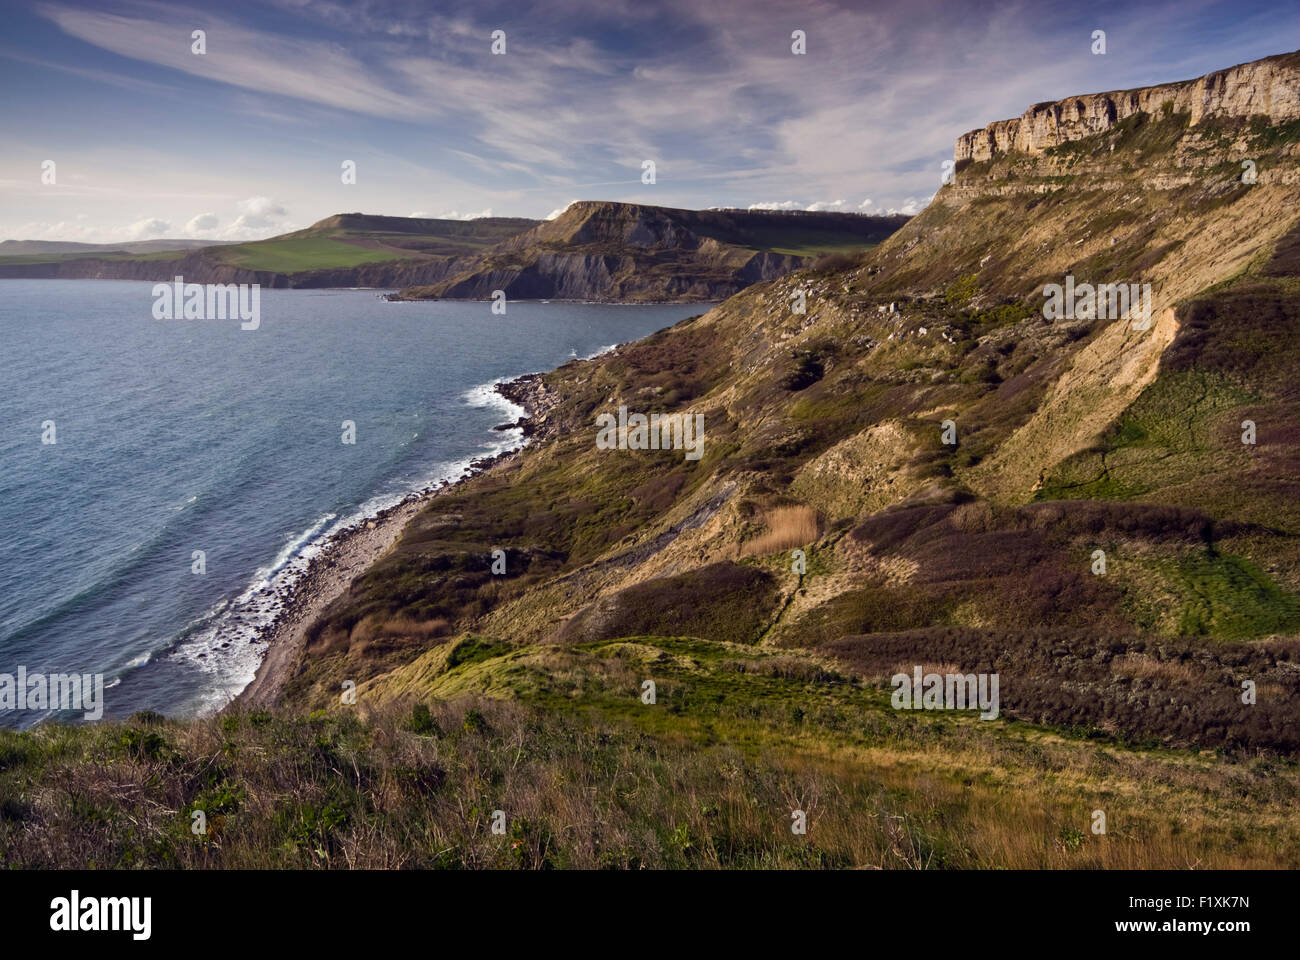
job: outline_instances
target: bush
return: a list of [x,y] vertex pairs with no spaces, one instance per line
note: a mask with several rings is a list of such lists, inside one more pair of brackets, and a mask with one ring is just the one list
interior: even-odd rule
[[405,728],[412,733],[423,736],[441,736],[441,731],[437,723],[433,718],[428,706],[422,703],[417,703],[412,708],[411,715],[406,724]]
[[837,252],[824,254],[816,259],[810,268],[815,272],[832,273],[841,272],[852,269],[860,265],[861,261],[861,253],[852,253]]

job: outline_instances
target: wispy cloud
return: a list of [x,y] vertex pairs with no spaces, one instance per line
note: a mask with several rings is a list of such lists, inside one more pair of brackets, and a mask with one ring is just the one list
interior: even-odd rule
[[[1278,0],[1158,0],[1139,6],[1113,0],[1078,9],[1024,0],[883,0],[867,5],[811,0],[795,5],[779,0],[549,0],[526,10],[507,0],[453,0],[435,5],[403,0],[276,0],[263,6],[187,7],[146,0],[42,1],[25,8],[37,41],[31,50],[0,52],[11,63],[60,71],[82,89],[49,94],[44,112],[13,101],[0,108],[0,121],[25,142],[17,175],[0,159],[0,178],[19,181],[52,143],[82,162],[109,142],[122,154],[136,153],[139,172],[74,189],[108,230],[152,216],[184,225],[211,214],[232,231],[280,230],[290,218],[239,209],[238,198],[271,197],[307,221],[349,208],[401,214],[413,208],[540,216],[576,196],[644,200],[682,206],[793,204],[820,209],[915,210],[936,191],[956,135],[1045,99],[1179,78],[1282,50],[1277,38],[1300,25],[1296,5]],[[187,176],[225,197],[222,203],[150,203]],[[33,222],[73,222],[73,216],[46,216],[54,191],[10,190]],[[166,98],[169,120],[157,143],[140,141],[148,109]],[[105,119],[96,86],[107,83],[138,95]],[[1090,33],[1099,27],[1110,34],[1107,57],[1089,54]],[[339,162],[357,160],[357,185],[339,184]],[[191,30],[206,30],[206,54],[191,53]],[[491,34],[506,31],[507,54],[492,55]],[[656,184],[640,182],[642,161],[656,162]],[[806,32],[806,54],[791,51],[791,31]],[[178,94],[194,105],[181,121],[172,115]],[[88,131],[80,146],[68,131],[79,124]]]

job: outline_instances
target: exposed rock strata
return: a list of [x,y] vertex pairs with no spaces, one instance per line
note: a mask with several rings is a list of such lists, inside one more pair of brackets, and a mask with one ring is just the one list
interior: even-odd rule
[[1059,101],[1034,104],[1018,118],[998,121],[963,135],[955,142],[955,161],[982,161],[1007,152],[1038,154],[1052,147],[1101,132],[1135,113],[1157,114],[1162,111],[1190,113],[1193,126],[1208,118],[1226,116],[1237,117],[1266,116],[1276,123],[1300,118],[1300,53],[1290,53],[1231,67],[1188,81],[1129,90],[1068,97]]

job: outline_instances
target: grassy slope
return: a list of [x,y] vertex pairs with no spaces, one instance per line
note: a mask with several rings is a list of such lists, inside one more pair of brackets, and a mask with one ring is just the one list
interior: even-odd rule
[[[537,221],[509,218],[486,218],[475,221],[461,221],[343,214],[329,217],[308,228],[265,240],[200,248],[206,257],[252,270],[285,273],[356,266],[367,263],[435,257],[466,256],[478,253],[535,225]],[[31,254],[0,257],[0,264],[32,264],[86,259],[129,260],[174,260],[191,251],[161,251],[153,253],[107,252],[103,254],[83,251],[63,254]]]
[[393,248],[371,249],[342,240],[325,237],[311,237],[291,239],[276,239],[222,248],[217,255],[218,259],[249,269],[285,273],[324,268],[357,266],[357,264],[399,259],[400,255]]
[[[823,219],[794,215],[770,215],[758,220],[762,214],[750,212],[751,221],[740,217],[739,222],[714,229],[696,228],[700,233],[750,250],[771,252],[811,258],[830,253],[850,253],[864,251],[878,245],[892,229],[882,226],[886,218],[876,218],[859,222],[859,218],[837,214],[823,215]],[[893,227],[901,226],[905,218],[898,217]]]
[[366,263],[440,256],[463,256],[477,253],[534,225],[534,221],[500,218],[487,218],[477,221],[462,221],[371,216],[356,214],[343,214],[327,218],[301,231],[242,245],[210,249],[208,253],[217,259],[250,269],[289,273],[307,270],[355,266]]
[[[367,263],[435,257],[466,257],[480,254],[534,226],[536,221],[507,218],[486,218],[476,221],[444,221],[345,214],[327,218],[309,228],[266,240],[203,248],[212,259],[252,270],[291,274],[309,270],[352,267]],[[838,228],[833,218],[808,225],[793,217],[740,227],[728,223],[727,240],[752,251],[769,251],[804,257],[863,250],[875,245],[875,240],[862,236],[863,225],[851,219]],[[31,264],[80,260],[89,257],[111,260],[172,260],[184,254],[179,252],[134,253],[108,251],[101,253],[87,251],[59,254],[33,254],[0,256],[0,264]]]
[[88,258],[110,260],[142,261],[161,260],[174,260],[191,251],[159,251],[144,253],[134,253],[126,251],[109,251],[101,253],[88,254],[84,252],[72,253],[13,255],[0,256],[0,264],[34,264],[83,260]]
[[[509,651],[471,639],[458,644],[434,674],[429,707],[366,698],[364,715],[237,713],[181,726],[146,717],[78,732],[54,726],[31,735],[0,732],[0,848],[5,866],[187,867],[812,868],[1074,868],[1298,866],[1300,831],[1288,810],[1300,786],[1300,770],[1268,757],[1233,761],[1170,751],[1137,751],[1032,725],[891,711],[885,692],[856,684],[815,658],[689,639],[653,637],[567,648],[532,647]],[[657,681],[656,704],[642,703],[639,685],[648,676]],[[1104,837],[1089,830],[1096,808],[1108,814]],[[794,810],[808,814],[806,835],[790,831]],[[207,835],[190,832],[196,809],[207,815]],[[495,809],[507,815],[505,834],[490,832]],[[495,688],[514,699],[475,697],[470,691]]]
[[[397,681],[415,649],[434,649],[466,626],[508,643],[613,640],[658,618],[664,635],[677,633],[681,609],[692,610],[702,637],[722,637],[721,624],[744,626],[769,646],[824,649],[864,683],[877,684],[902,662],[934,662],[1001,671],[1008,715],[1129,743],[1296,749],[1285,730],[1296,703],[1297,544],[1287,516],[1292,497],[1285,439],[1297,413],[1280,371],[1294,368],[1291,280],[1261,277],[1268,252],[1289,226],[1294,196],[1281,186],[1238,197],[1226,175],[1206,171],[1129,205],[1122,219],[1106,214],[1114,186],[1041,194],[1089,148],[1107,158],[1096,179],[1122,178],[1129,148],[1146,163],[1200,158],[1220,131],[1188,132],[1184,118],[1171,117],[1077,146],[1072,160],[1010,158],[1006,175],[1024,188],[1001,198],[977,190],[939,203],[854,270],[792,277],[740,295],[719,309],[609,357],[547,377],[567,399],[550,417],[569,429],[504,478],[488,478],[427,511],[401,544],[322,624],[294,690],[317,703],[344,678],[369,679],[375,696],[394,683],[408,696],[444,690]],[[1039,413],[1061,386],[1095,393],[1120,424],[1145,419],[1147,434],[1184,446],[1194,486],[1167,463],[1160,482],[1119,503],[1081,512],[1054,502],[1075,435],[1033,435]],[[1178,316],[1143,377],[1119,383],[1100,348],[1112,324],[1043,322],[1033,295],[1054,271],[1093,269],[1103,256],[1110,276],[1151,280]],[[741,562],[766,566],[779,585],[772,598],[735,600],[711,581],[746,541],[762,536],[766,512],[788,501],[813,504],[823,523],[808,576],[792,578],[781,555]],[[635,393],[646,408],[704,410],[710,442],[699,464],[666,454],[598,454],[585,431],[594,414]],[[991,486],[982,467],[1013,437],[1034,457],[1038,489]],[[1247,455],[1226,426],[1244,399],[1273,405],[1273,442]],[[1255,245],[1208,273],[1185,249],[1243,223]],[[507,547],[519,563],[504,581],[488,573],[486,544]],[[962,425],[956,449],[938,443],[938,420],[950,415]],[[791,316],[785,304],[796,286],[812,291],[808,317]],[[1261,703],[1247,709],[1237,697],[1243,676],[1259,683]],[[1106,577],[1090,574],[1089,554],[1101,546],[1110,558]],[[701,524],[686,522],[719,495],[724,504]],[[1013,242],[1029,221],[1034,242],[1024,251]],[[1042,253],[1042,238],[1084,238]],[[903,313],[880,316],[875,307],[896,297]],[[1232,313],[1232,323],[1215,323],[1206,302]],[[683,594],[683,570],[695,570],[696,592]],[[529,693],[499,680],[489,693]],[[968,176],[1001,178],[993,166]],[[1205,293],[1226,275],[1234,284]]]

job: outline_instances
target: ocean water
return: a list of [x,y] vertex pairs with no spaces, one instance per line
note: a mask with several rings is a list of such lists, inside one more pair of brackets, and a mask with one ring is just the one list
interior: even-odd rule
[[[243,331],[238,320],[155,320],[150,282],[0,279],[0,672],[104,674],[104,716],[121,717],[143,708],[179,716],[220,707],[250,681],[266,645],[248,642],[267,617],[256,609],[258,590],[290,583],[324,537],[401,499],[412,490],[463,475],[470,461],[520,444],[520,432],[491,430],[523,413],[490,389],[495,382],[601,352],[703,311],[702,306],[511,303],[505,316],[491,314],[489,303],[389,303],[373,290],[261,290],[261,327]],[[0,712],[0,726],[29,726],[43,716],[33,710]],[[355,445],[342,443],[344,420],[355,422]],[[46,420],[54,423],[54,444],[42,443]],[[193,572],[195,550],[204,552],[204,573]]]

